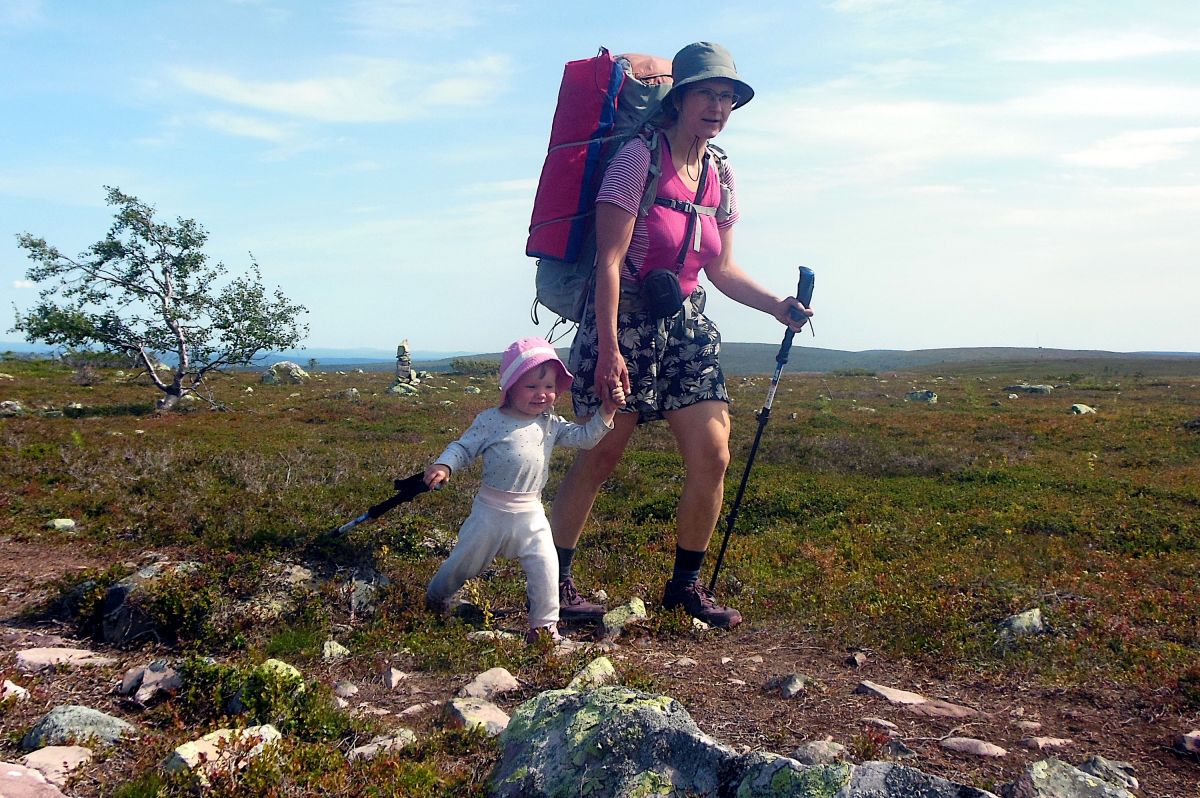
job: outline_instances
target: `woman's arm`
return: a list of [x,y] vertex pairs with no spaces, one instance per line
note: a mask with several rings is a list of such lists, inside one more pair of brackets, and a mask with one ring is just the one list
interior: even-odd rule
[[596,231],[597,249],[595,297],[594,301],[598,341],[598,360],[595,373],[598,394],[603,395],[619,386],[626,395],[630,392],[630,381],[627,367],[618,347],[617,315],[620,287],[620,272],[632,238],[636,216],[610,202],[598,202],[596,206]]
[[803,326],[790,315],[794,308],[810,317],[814,314],[794,297],[781,298],[769,292],[750,277],[733,259],[733,226],[719,229],[722,246],[720,254],[704,267],[705,272],[714,287],[735,301],[771,315],[781,323],[798,332]]

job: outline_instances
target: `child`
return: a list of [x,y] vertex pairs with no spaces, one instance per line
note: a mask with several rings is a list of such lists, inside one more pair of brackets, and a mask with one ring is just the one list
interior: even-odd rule
[[469,579],[479,575],[497,556],[518,558],[526,575],[530,630],[525,638],[532,643],[542,631],[559,642],[558,561],[540,494],[547,481],[551,451],[557,445],[591,449],[612,427],[616,407],[625,405],[623,391],[618,386],[604,400],[601,409],[585,424],[572,423],[551,413],[557,395],[569,392],[573,377],[547,341],[534,337],[516,340],[503,354],[500,369],[501,405],[481,412],[461,438],[450,444],[423,476],[429,488],[440,488],[454,472],[482,454],[484,471],[471,513],[459,531],[457,543],[427,588],[426,607],[441,611],[450,597]]

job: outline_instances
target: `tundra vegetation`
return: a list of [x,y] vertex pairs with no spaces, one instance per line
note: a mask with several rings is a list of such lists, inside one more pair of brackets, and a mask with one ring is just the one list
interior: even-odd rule
[[[673,554],[672,516],[682,477],[680,460],[665,426],[643,428],[599,498],[574,571],[586,588],[605,588],[614,602],[640,595],[651,604],[651,617],[621,643],[663,651],[691,641],[736,652],[739,639],[785,651],[798,640],[812,651],[864,650],[902,673],[956,681],[1008,696],[1112,686],[1138,711],[1178,718],[1183,733],[1200,714],[1200,604],[1195,600],[1200,544],[1200,374],[1111,371],[1100,363],[1042,362],[942,373],[785,375],[756,462],[718,589],[749,621],[734,633],[695,632],[683,617],[654,608]],[[265,386],[249,371],[210,371],[205,385],[229,412],[149,413],[145,381],[101,363],[80,381],[80,363],[10,358],[1,363],[0,399],[20,402],[23,413],[0,420],[0,500],[6,515],[5,551],[70,550],[96,564],[92,570],[67,569],[40,603],[5,623],[39,623],[72,596],[70,622],[78,635],[95,632],[97,597],[152,549],[203,565],[161,589],[152,604],[167,633],[141,657],[175,657],[190,677],[185,693],[138,718],[146,735],[137,750],[110,754],[97,795],[186,795],[186,787],[153,771],[170,747],[209,730],[265,657],[281,657],[307,674],[329,673],[320,646],[335,637],[352,651],[342,670],[376,679],[381,662],[455,686],[482,670],[501,665],[520,677],[524,697],[565,684],[587,657],[555,658],[546,646],[466,640],[467,620],[435,618],[423,610],[422,591],[470,506],[479,471],[457,473],[449,490],[424,495],[339,539],[324,534],[390,494],[392,479],[419,471],[496,396],[480,378],[435,373],[413,398],[388,395],[389,373],[324,373],[300,386]],[[257,761],[230,783],[213,783],[214,795],[483,795],[498,752],[487,737],[428,725],[417,744],[371,760],[346,761],[345,753],[387,725],[380,717],[339,714],[319,688],[301,694],[260,685],[247,701],[258,721],[287,728],[282,758]],[[357,615],[333,584],[272,621],[232,622],[217,612],[224,599],[254,595],[264,574],[278,561],[306,562],[330,575],[367,563],[390,578],[377,612]],[[471,588],[487,624],[519,630],[523,624],[524,582],[517,563],[501,562]],[[700,726],[731,743],[746,723],[764,743],[784,754],[815,731],[764,715],[736,718],[693,712]],[[734,432],[727,504],[732,500],[768,378],[732,378]],[[1042,609],[1050,630],[1011,646],[999,643],[998,623],[1033,606]],[[985,788],[1010,781],[1009,764],[959,761],[939,773]],[[0,758],[10,759],[31,712],[11,705],[0,711]],[[649,666],[623,669],[628,685],[677,696],[682,683]],[[1016,382],[1058,384],[1050,395],[1009,395]],[[558,452],[546,498],[551,499],[570,455]],[[864,731],[850,746],[865,757],[880,747]],[[76,519],[74,532],[50,531],[45,522],[58,516]],[[936,390],[936,405],[904,400],[909,390]],[[1096,407],[1096,414],[1072,415],[1074,402]],[[1146,790],[1157,777],[1141,771]]]

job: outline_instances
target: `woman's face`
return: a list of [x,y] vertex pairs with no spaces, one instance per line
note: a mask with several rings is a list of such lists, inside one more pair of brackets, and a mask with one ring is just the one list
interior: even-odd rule
[[683,131],[703,140],[711,139],[721,132],[727,121],[737,99],[735,82],[722,78],[714,78],[687,85],[679,102],[679,124]]

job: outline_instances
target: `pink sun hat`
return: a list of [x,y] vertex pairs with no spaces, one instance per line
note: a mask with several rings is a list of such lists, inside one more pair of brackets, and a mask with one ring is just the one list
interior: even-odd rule
[[552,363],[558,370],[556,381],[558,393],[562,395],[569,391],[573,381],[573,376],[559,358],[553,346],[544,339],[537,337],[527,337],[515,341],[503,353],[500,366],[500,389],[506,393],[525,373],[545,363]]

